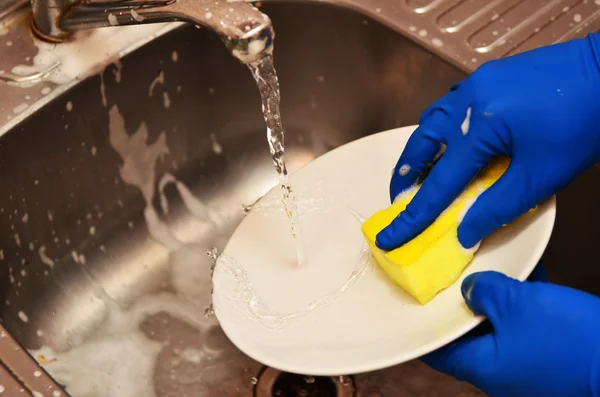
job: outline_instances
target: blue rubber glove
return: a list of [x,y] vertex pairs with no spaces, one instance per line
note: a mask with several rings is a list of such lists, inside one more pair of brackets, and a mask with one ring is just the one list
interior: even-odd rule
[[475,273],[466,278],[462,286],[463,296],[474,313],[487,316],[493,328],[492,332],[479,336],[472,336],[460,339],[422,358],[431,367],[474,385],[491,397],[600,397],[600,298],[569,288],[542,282],[520,282],[495,272]]
[[419,234],[439,216],[492,157],[502,155],[511,157],[511,166],[498,182],[479,197],[463,219],[458,231],[459,240],[464,247],[471,248],[499,227],[512,221],[561,189],[600,158],[600,35],[591,35],[585,38],[538,49],[485,64],[434,104],[421,116],[420,125],[411,137],[395,168],[390,187],[391,200],[421,179],[445,146],[445,151],[427,176],[421,188],[404,212],[377,236],[377,244],[381,249],[390,250],[402,245]]

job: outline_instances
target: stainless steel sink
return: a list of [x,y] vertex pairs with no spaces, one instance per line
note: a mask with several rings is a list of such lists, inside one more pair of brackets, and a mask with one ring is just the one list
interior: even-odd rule
[[[0,197],[0,303],[3,325],[28,350],[51,347],[62,360],[69,360],[83,378],[67,380],[62,369],[56,379],[68,386],[81,381],[115,383],[116,390],[125,380],[119,370],[154,388],[155,396],[271,396],[262,392],[261,364],[243,355],[226,339],[215,319],[203,313],[210,304],[210,259],[203,251],[215,247],[220,250],[243,215],[243,209],[277,183],[268,150],[258,91],[247,68],[233,61],[216,36],[190,26],[179,28],[142,47],[102,72],[73,86],[0,137],[0,181],[4,192]],[[417,123],[420,113],[466,73],[374,20],[344,8],[314,3],[271,3],[262,8],[272,19],[277,33],[275,59],[282,91],[282,115],[286,129],[286,157],[291,171],[339,145],[374,132]],[[114,125],[122,119],[126,128],[119,130],[132,137],[143,123],[148,129],[148,144],[165,141],[169,150],[156,164],[153,204],[165,225],[198,259],[181,270],[166,246],[149,235],[144,216],[145,201],[139,189],[124,182],[120,169],[124,161],[109,140],[110,114]],[[446,396],[481,396],[477,390],[437,373],[416,361],[382,371],[348,378],[357,397]],[[560,197],[559,217],[548,263],[552,279],[599,292],[589,278],[600,273],[585,265],[588,259],[561,264],[564,257],[582,255],[569,233],[573,222],[590,218],[581,206],[593,211],[589,187],[598,172],[593,170]],[[135,353],[122,346],[108,351],[120,359],[104,359],[109,324],[117,313],[120,322],[138,316],[143,338],[157,342],[156,358],[150,372],[134,372]],[[167,183],[163,186],[169,209],[167,214],[161,208],[159,183],[169,173],[181,184]],[[176,187],[188,188],[199,202],[187,207]],[[84,356],[70,357],[67,352],[88,345],[98,343]],[[99,369],[109,371],[101,377],[82,373]],[[208,228],[206,213],[219,217]],[[145,303],[146,315],[134,309]],[[562,205],[563,199],[579,205]]]
[[[109,66],[102,75],[86,79],[29,117],[0,138],[0,177],[6,193],[0,197],[2,256],[1,300],[4,325],[23,346],[34,350],[46,345],[63,352],[97,336],[106,319],[106,302],[125,311],[139,299],[164,292],[194,307],[195,323],[188,324],[179,316],[161,312],[147,316],[141,327],[149,339],[168,343],[160,351],[152,380],[157,396],[251,396],[261,366],[236,350],[220,330],[214,318],[205,318],[204,310],[210,303],[210,257],[200,261],[189,275],[198,285],[197,291],[176,289],[171,281],[172,260],[167,249],[149,236],[143,213],[145,203],[140,190],[123,182],[119,172],[122,160],[109,141],[109,109],[117,106],[130,136],[145,122],[151,144],[163,133],[170,152],[156,165],[156,181],[169,172],[223,219],[218,229],[206,234],[203,223],[190,214],[172,183],[165,188],[170,210],[162,219],[180,239],[192,244],[201,252],[214,246],[220,249],[243,215],[243,205],[250,204],[277,183],[269,153],[257,89],[247,68],[233,61],[218,38],[202,30],[184,26],[154,41],[121,60],[119,83],[115,79],[117,66]],[[277,37],[275,56],[282,92],[282,114],[286,127],[287,156],[291,171],[329,150],[358,137],[390,128],[415,123],[425,107],[466,75],[441,59],[380,24],[351,11],[327,5],[309,4],[269,4],[263,9],[274,21]],[[415,362],[374,374],[358,375],[354,378],[357,396],[479,395],[469,386],[456,383]],[[210,349],[210,357],[186,362],[176,358],[184,348]],[[312,25],[301,37],[297,33],[309,17]],[[107,103],[104,107],[100,86],[103,79]],[[160,74],[165,82],[155,84],[149,97],[150,87]],[[158,192],[154,197],[157,211],[160,207]]]

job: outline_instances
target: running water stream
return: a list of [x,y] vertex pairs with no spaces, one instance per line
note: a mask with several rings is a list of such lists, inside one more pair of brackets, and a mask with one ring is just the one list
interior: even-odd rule
[[280,92],[278,79],[274,64],[273,56],[269,55],[256,62],[249,64],[249,67],[257,83],[262,101],[262,110],[267,129],[267,138],[274,165],[279,177],[279,182],[282,193],[282,203],[289,220],[292,235],[295,240],[299,267],[304,263],[305,257],[302,234],[299,220],[298,209],[294,194],[290,185],[284,155],[284,130],[280,112]]

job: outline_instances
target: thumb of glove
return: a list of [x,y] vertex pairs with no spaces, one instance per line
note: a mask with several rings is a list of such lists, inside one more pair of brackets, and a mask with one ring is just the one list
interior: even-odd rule
[[462,284],[461,289],[462,294],[469,308],[477,315],[485,315],[490,321],[496,330],[500,326],[502,317],[506,315],[517,301],[521,284],[518,280],[512,279],[501,273],[492,271],[474,273],[465,278]]
[[[495,332],[491,332],[480,336],[467,335],[441,348],[422,357],[423,361],[434,369],[452,376],[459,380],[468,382],[482,389],[490,389],[486,387],[496,371],[497,361],[497,344]],[[467,304],[474,313],[487,316],[492,324],[496,329],[502,316],[508,310],[514,295],[519,286],[519,282],[496,272],[484,272],[472,274],[464,279],[461,290]]]

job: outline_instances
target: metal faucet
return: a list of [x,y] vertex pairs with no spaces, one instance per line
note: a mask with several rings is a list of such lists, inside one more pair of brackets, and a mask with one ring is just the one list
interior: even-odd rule
[[248,2],[240,0],[87,0],[31,0],[33,15],[32,27],[35,33],[41,38],[48,41],[57,42],[68,40],[70,35],[77,30],[102,27],[179,21],[188,22],[214,30],[222,39],[232,55],[244,63],[254,62],[271,53],[273,48],[274,31],[269,17]]

